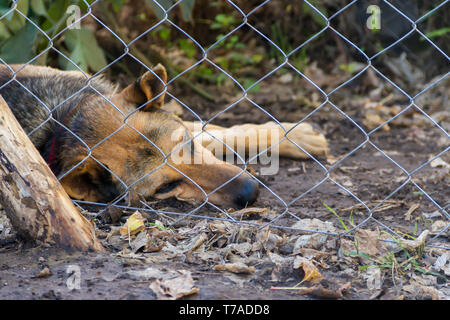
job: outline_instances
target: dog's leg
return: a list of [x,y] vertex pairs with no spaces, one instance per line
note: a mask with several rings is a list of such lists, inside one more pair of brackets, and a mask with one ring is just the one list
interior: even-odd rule
[[[203,146],[211,151],[217,156],[222,151],[222,156],[230,152],[229,148],[233,150],[241,156],[256,154],[256,147],[259,153],[271,147],[270,152],[277,153],[281,156],[296,159],[306,159],[310,157],[294,144],[296,144],[313,156],[320,156],[328,154],[328,144],[324,135],[314,130],[310,124],[304,123],[298,124],[285,122],[281,123],[285,130],[278,124],[274,122],[268,122],[264,124],[249,124],[237,125],[227,128],[214,125],[207,125],[205,129],[208,132],[202,132],[202,125],[198,122],[185,122],[185,125],[193,132],[194,136],[200,133],[199,140]],[[225,147],[222,141],[230,148]]]

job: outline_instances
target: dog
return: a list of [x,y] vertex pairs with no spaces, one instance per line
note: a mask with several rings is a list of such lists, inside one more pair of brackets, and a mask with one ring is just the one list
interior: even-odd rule
[[[271,146],[266,143],[275,132],[281,138],[289,131],[288,138],[276,143],[278,156],[300,159],[309,158],[296,144],[313,156],[325,155],[329,148],[323,134],[317,132],[308,124],[282,123],[284,130],[275,121],[260,125],[248,124],[225,128],[214,125],[203,126],[195,122],[184,122],[176,115],[164,110],[167,75],[165,68],[159,64],[140,77],[133,83],[122,89],[102,77],[90,77],[80,71],[63,71],[49,67],[26,65],[0,66],[0,92],[21,125],[57,177],[70,197],[89,202],[106,202],[114,200],[130,187],[139,195],[148,198],[165,199],[173,197],[190,203],[209,202],[222,207],[242,208],[256,202],[259,182],[248,172],[224,160],[220,153],[227,149],[242,153],[256,147],[267,148]],[[191,159],[196,158],[202,161],[174,161],[168,155],[178,148],[184,158]],[[244,148],[231,140],[237,135],[244,139]],[[229,141],[226,146],[221,142],[222,138]]]

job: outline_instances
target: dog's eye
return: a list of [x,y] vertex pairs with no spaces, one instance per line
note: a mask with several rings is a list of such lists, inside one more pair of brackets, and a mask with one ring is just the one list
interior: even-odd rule
[[177,187],[181,182],[183,180],[176,180],[169,183],[165,184],[158,189],[155,193],[160,194],[167,193],[171,191]]

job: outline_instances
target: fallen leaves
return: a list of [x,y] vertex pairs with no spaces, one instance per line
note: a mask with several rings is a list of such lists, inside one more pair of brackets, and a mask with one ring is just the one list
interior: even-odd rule
[[37,278],[46,278],[52,275],[52,274],[51,270],[47,267],[44,267],[39,273],[36,277]]
[[310,233],[305,235],[301,235],[297,240],[294,246],[294,252],[300,248],[305,247],[315,249],[319,249],[327,240],[329,236],[325,233],[336,233],[336,229],[331,222],[327,221],[322,221],[318,219],[303,219],[295,223],[292,227],[297,228],[301,230],[305,230],[322,232],[324,233]]
[[243,274],[249,274],[254,273],[255,269],[253,266],[248,266],[241,262],[236,262],[238,263],[227,263],[219,265],[214,266],[212,270],[221,271],[226,271],[234,273]]
[[445,251],[443,254],[436,259],[436,261],[433,266],[433,269],[439,272],[439,271],[443,271],[446,276],[450,276],[450,251]]
[[[340,276],[359,280],[371,297],[378,298],[385,294],[382,288],[388,269],[386,257],[392,255],[394,261],[390,270],[403,272],[404,268],[415,268],[420,257],[419,251],[424,245],[430,231],[426,230],[416,239],[400,239],[396,242],[378,230],[372,230],[357,228],[352,231],[353,239],[341,238],[338,242],[333,236],[341,231],[330,221],[323,221],[319,219],[302,219],[291,225],[294,232],[290,233],[267,227],[261,229],[254,226],[242,225],[225,221],[212,221],[202,220],[197,223],[172,229],[166,228],[161,221],[149,222],[138,212],[134,212],[122,227],[111,230],[111,234],[106,237],[107,241],[119,236],[121,252],[116,255],[138,264],[159,263],[170,261],[188,262],[192,265],[201,265],[212,271],[223,272],[225,277],[240,286],[244,286],[250,278],[261,278],[268,277],[269,281],[281,283],[296,280],[297,284],[293,286],[273,286],[272,290],[293,290],[299,294],[325,299],[343,299],[350,286],[350,281],[338,287],[335,280],[331,281],[329,277],[330,270],[337,265],[352,272],[339,272]],[[192,276],[185,273],[169,273],[159,270],[147,269],[139,273],[130,273],[130,278],[150,281],[149,285],[159,299],[177,299],[200,292],[193,284]],[[265,216],[268,211],[263,208],[247,208],[242,210],[227,213],[238,219]],[[405,205],[405,201],[387,200],[374,212],[386,211]],[[449,270],[446,256],[442,255],[439,260],[432,269],[443,274]],[[418,208],[420,204],[412,203],[404,216],[409,219]],[[405,249],[412,253],[409,257],[395,259],[394,254],[400,255]],[[359,206],[338,210],[338,212],[357,210]],[[438,226],[442,229],[446,227],[444,222]],[[379,200],[372,200],[372,204],[379,204]],[[381,241],[389,238],[390,242]]]
[[301,282],[301,283],[306,282],[310,282],[315,283],[320,282],[323,278],[317,267],[314,265],[312,261],[303,257],[299,256],[297,256],[294,261],[294,268],[295,270],[302,269],[304,273],[304,277]]
[[299,290],[298,294],[303,295],[309,295],[322,299],[343,299],[344,297],[344,293],[349,290],[351,283],[347,282],[338,289],[335,291],[323,287],[323,286],[319,285],[307,288],[299,288]]
[[145,219],[141,214],[140,212],[136,211],[135,213],[130,216],[127,220],[127,221],[120,229],[120,234],[124,237],[128,238],[133,235],[137,234],[145,229]]
[[269,213],[269,209],[267,208],[259,208],[252,207],[248,208],[245,208],[237,211],[229,212],[228,214],[232,217],[236,219],[245,219],[254,216],[265,216]]
[[157,279],[152,282],[149,287],[156,295],[157,299],[166,300],[173,300],[198,293],[199,289],[194,286],[194,281],[192,277],[190,272],[186,271],[182,271],[180,275],[170,279],[163,279],[161,280]]
[[424,248],[425,242],[427,237],[430,232],[429,230],[425,230],[414,240],[402,240],[401,242],[401,246],[409,250],[410,251],[414,251],[418,249],[420,247]]
[[411,206],[405,214],[405,219],[406,221],[410,221],[412,216],[412,213],[420,207],[420,204],[419,203],[415,203],[411,205]]

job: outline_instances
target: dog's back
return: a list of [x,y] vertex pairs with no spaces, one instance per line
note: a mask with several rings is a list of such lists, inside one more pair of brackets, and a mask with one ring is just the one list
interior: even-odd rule
[[95,95],[97,96],[96,90],[103,95],[108,95],[114,91],[115,87],[107,81],[100,78],[93,78],[89,87],[87,78],[80,72],[73,71],[73,72],[62,71],[48,67],[34,66],[26,66],[21,69],[22,65],[12,65],[11,68],[15,71],[20,69],[15,78],[17,81],[12,80],[13,74],[10,69],[3,65],[0,65],[0,93],[12,110],[16,118],[27,133],[34,132],[29,136],[37,148],[41,149],[49,139],[55,127],[55,122],[50,120],[50,115],[57,120],[63,122],[67,114],[84,100]]

